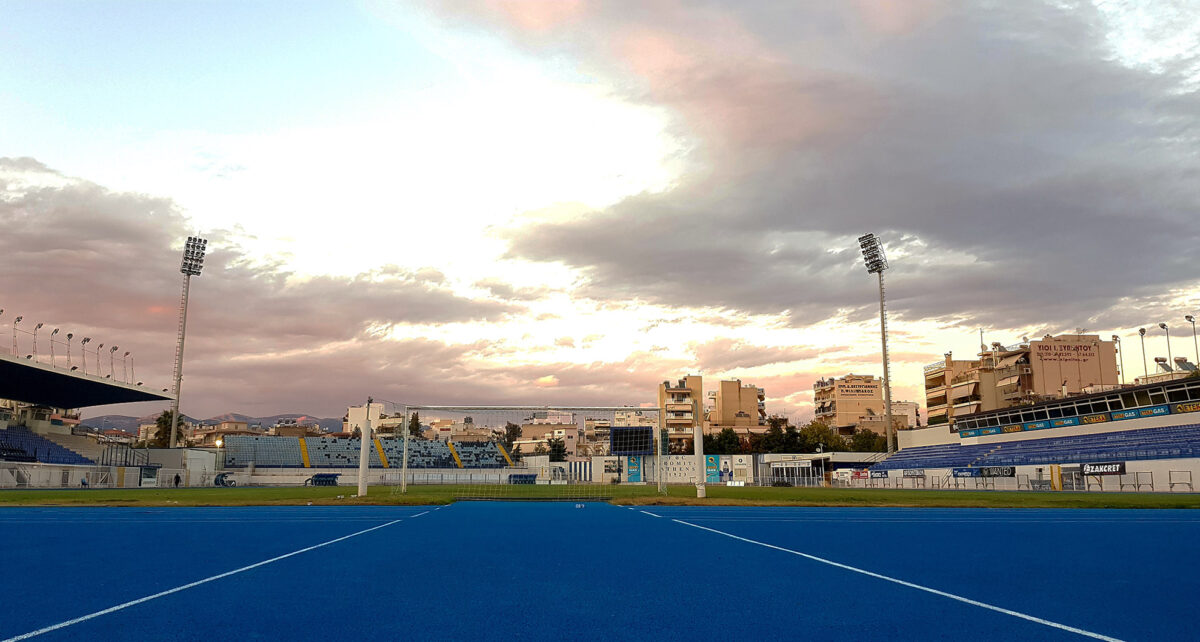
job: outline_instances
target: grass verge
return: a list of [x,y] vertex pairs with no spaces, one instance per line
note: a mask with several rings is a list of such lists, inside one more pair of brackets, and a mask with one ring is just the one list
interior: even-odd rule
[[353,497],[354,487],[277,487],[91,490],[0,490],[0,506],[241,506],[312,505],[432,505],[452,503],[464,495],[494,499],[593,499],[599,496],[621,505],[836,506],[1031,508],[1200,508],[1200,494],[1031,492],[743,487],[708,486],[706,499],[697,499],[692,486],[670,486],[666,495],[658,495],[654,486],[436,486],[412,485],[403,496],[386,487],[373,487],[365,498]]

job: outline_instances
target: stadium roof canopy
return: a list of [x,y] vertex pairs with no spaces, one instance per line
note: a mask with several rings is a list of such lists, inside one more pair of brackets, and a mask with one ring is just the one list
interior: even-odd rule
[[120,403],[169,400],[174,398],[169,394],[91,374],[85,374],[78,370],[70,370],[0,353],[0,398],[15,401],[64,409],[72,409]]

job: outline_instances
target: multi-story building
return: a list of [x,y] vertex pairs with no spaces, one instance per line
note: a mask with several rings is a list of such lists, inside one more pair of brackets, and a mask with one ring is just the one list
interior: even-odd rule
[[658,404],[669,439],[673,444],[685,441],[690,442],[694,437],[694,428],[703,426],[703,378],[697,375],[689,375],[673,384],[669,381],[665,381],[658,386]]
[[731,428],[744,433],[766,431],[765,390],[753,385],[743,385],[741,380],[726,380],[720,382],[717,390],[710,394],[714,402],[712,410],[708,413],[705,432],[718,432],[726,428]]
[[1084,391],[1118,386],[1119,376],[1114,342],[1102,340],[1098,335],[1047,335],[1043,338],[1006,347],[996,343],[980,352],[976,360],[954,360],[952,353],[947,353],[943,360],[925,366],[925,382],[928,425],[954,422],[954,417],[1080,393]]
[[[815,419],[837,429],[839,433],[848,435],[859,429],[866,429],[884,435],[886,420],[885,406],[881,380],[872,375],[859,375],[851,373],[839,378],[823,378],[814,382]],[[917,426],[919,405],[915,402],[892,401],[893,424],[900,430]]]

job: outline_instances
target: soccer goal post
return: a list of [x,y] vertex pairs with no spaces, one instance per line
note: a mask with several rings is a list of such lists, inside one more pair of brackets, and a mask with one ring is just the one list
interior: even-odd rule
[[399,429],[378,433],[381,457],[389,460],[382,478],[394,493],[408,493],[410,485],[437,485],[449,490],[459,499],[544,499],[583,500],[665,493],[669,466],[664,463],[666,437],[662,413],[658,407],[613,406],[513,406],[405,404],[392,415],[402,421],[391,420]]

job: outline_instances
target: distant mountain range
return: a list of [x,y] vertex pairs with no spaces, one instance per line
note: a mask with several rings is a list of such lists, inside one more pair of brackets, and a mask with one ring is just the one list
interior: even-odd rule
[[[204,425],[213,425],[225,421],[236,421],[245,422],[251,425],[272,426],[282,419],[295,419],[299,423],[311,423],[319,425],[325,432],[336,432],[342,429],[342,418],[321,418],[310,415],[289,413],[262,417],[256,417],[235,413],[227,413],[206,419],[200,420],[182,414],[183,421],[198,422]],[[102,430],[120,430],[135,434],[139,425],[154,422],[158,413],[142,417],[119,415],[105,415],[82,420],[82,425]]]

